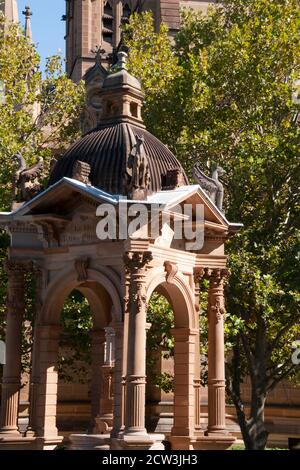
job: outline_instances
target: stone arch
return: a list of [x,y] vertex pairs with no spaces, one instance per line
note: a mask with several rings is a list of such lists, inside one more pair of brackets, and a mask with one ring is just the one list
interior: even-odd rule
[[166,297],[170,303],[173,309],[176,328],[187,328],[194,329],[198,327],[196,323],[196,314],[193,294],[190,287],[180,273],[177,273],[174,277],[171,282],[167,282],[166,277],[166,273],[163,267],[154,268],[146,289],[146,294],[147,302],[149,302],[151,296],[154,291],[159,289],[162,295]]
[[[123,312],[120,292],[118,287],[120,283],[118,276],[113,272],[104,268],[100,270],[90,269],[87,270],[87,279],[79,282],[78,276],[74,268],[70,269],[68,268],[60,273],[50,284],[45,292],[43,304],[39,317],[39,324],[59,324],[60,315],[64,302],[69,294],[75,289],[80,291],[89,301],[94,321],[95,327],[102,328],[106,326],[111,319],[114,322],[122,322]],[[104,313],[103,319],[98,314],[99,305]]]
[[87,269],[81,264],[77,269],[68,267],[58,274],[49,285],[44,294],[43,303],[35,331],[35,342],[33,358],[33,375],[38,376],[36,388],[38,390],[37,399],[32,402],[31,420],[34,424],[38,436],[57,436],[56,418],[57,410],[58,377],[57,362],[60,332],[61,332],[60,321],[61,310],[68,295],[75,289],[81,292],[89,302],[93,318],[92,341],[92,367],[91,404],[92,408],[91,417],[93,422],[99,410],[101,387],[98,373],[104,362],[105,328],[112,322],[119,325],[122,321],[122,305],[120,293],[120,280],[118,275],[111,269],[102,266],[97,269]]
[[172,446],[177,444],[177,440],[181,443],[183,438],[193,435],[195,428],[195,410],[194,408],[196,399],[195,386],[197,375],[197,368],[196,363],[200,361],[199,353],[199,325],[197,318],[193,289],[185,280],[183,275],[177,272],[170,280],[163,267],[153,269],[147,288],[146,298],[148,303],[152,294],[155,290],[166,297],[172,307],[174,316],[175,326],[172,331],[175,340],[174,355],[174,406],[173,425],[170,439]]

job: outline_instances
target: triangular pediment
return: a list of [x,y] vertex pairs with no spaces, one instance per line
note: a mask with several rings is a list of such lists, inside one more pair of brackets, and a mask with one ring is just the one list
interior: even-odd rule
[[52,213],[53,214],[64,216],[74,211],[75,207],[77,211],[82,204],[82,201],[85,201],[85,205],[90,205],[95,213],[96,207],[101,203],[109,203],[114,205],[118,203],[118,196],[114,196],[106,193],[98,189],[80,182],[76,180],[68,178],[63,178],[57,183],[47,189],[30,201],[26,203],[13,214],[17,217],[22,217],[30,215],[35,216]]
[[149,202],[162,204],[165,210],[176,213],[179,204],[182,208],[186,204],[190,204],[195,210],[197,205],[203,206],[205,225],[206,229],[219,232],[232,231],[238,231],[242,226],[242,224],[229,222],[223,212],[218,209],[205,192],[199,185],[189,185],[180,187],[174,190],[166,191],[162,191],[148,198]]

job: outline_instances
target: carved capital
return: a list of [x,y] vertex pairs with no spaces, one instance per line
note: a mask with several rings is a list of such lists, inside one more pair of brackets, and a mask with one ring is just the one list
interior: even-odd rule
[[86,281],[88,279],[88,275],[89,259],[87,258],[82,258],[75,260],[74,265],[74,266],[77,273],[77,280],[80,282]]
[[229,269],[225,268],[217,268],[213,269],[209,268],[205,268],[204,273],[204,277],[209,280],[213,282],[218,283],[225,282],[228,278],[230,274],[230,273]]
[[136,273],[136,272],[145,268],[147,269],[147,265],[152,261],[153,257],[152,253],[149,251],[145,251],[143,252],[126,252],[123,257],[124,264],[126,272],[129,274]]
[[177,264],[169,262],[170,261],[165,261],[164,264],[165,271],[166,273],[166,279],[167,283],[172,283],[178,271],[178,267]]
[[193,277],[194,277],[194,281],[195,285],[199,285],[199,284],[204,277],[205,275],[205,269],[201,267],[196,267],[198,268],[194,268]]
[[223,316],[226,312],[225,308],[224,295],[224,281],[228,278],[229,274],[229,269],[214,269],[210,274],[209,281],[210,279],[210,288],[209,295],[210,311],[215,318],[217,323],[220,322]]
[[24,276],[25,273],[32,270],[33,268],[33,263],[30,261],[26,260],[6,259],[5,264],[5,270],[9,278],[14,278],[18,276]]

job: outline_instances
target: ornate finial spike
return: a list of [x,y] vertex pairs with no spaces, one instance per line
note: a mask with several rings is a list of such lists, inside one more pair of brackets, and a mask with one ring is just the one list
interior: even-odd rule
[[101,66],[102,62],[105,58],[105,54],[106,52],[105,50],[101,48],[102,47],[98,45],[93,49],[90,51],[95,54],[96,64]]
[[22,10],[22,14],[26,17],[24,18],[28,18],[33,15],[32,10],[31,12],[30,6],[25,6],[25,10],[23,12]]
[[32,41],[32,37],[31,24],[30,18],[33,14],[29,6],[26,6],[24,11],[22,11],[22,13],[25,17],[25,36],[31,41]]
[[121,70],[126,70],[127,66],[127,58],[128,56],[126,52],[122,51],[118,53],[118,60],[117,67]]

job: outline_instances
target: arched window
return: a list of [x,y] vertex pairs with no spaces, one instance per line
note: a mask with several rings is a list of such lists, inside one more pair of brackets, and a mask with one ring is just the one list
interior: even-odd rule
[[122,16],[121,23],[124,24],[128,23],[129,18],[132,12],[132,11],[128,3],[127,2],[123,2],[123,11]]
[[112,44],[113,43],[114,21],[113,8],[111,2],[107,0],[104,4],[104,11],[102,21],[102,36],[103,42],[108,42],[106,43]]

